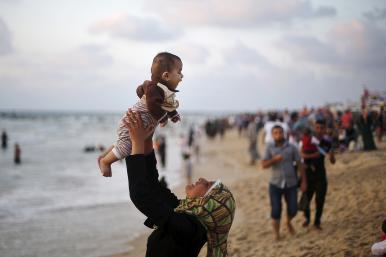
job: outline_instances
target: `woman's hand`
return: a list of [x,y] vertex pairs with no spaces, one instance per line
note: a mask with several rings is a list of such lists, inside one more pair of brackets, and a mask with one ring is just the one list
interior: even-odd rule
[[128,128],[130,136],[132,143],[132,148],[131,155],[138,154],[144,154],[145,152],[145,140],[149,138],[149,136],[151,136],[153,132],[151,128],[144,128],[142,120],[139,113],[129,109],[129,110],[126,114],[124,121],[125,126]]

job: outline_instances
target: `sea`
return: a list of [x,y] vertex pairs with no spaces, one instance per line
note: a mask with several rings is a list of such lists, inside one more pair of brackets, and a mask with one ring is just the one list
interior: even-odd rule
[[[32,256],[47,257],[98,257],[131,250],[128,241],[143,233],[147,229],[143,224],[145,218],[135,207],[130,200],[126,170],[124,161],[115,163],[112,167],[113,176],[109,178],[101,176],[97,162],[100,146],[108,147],[115,142],[118,123],[121,117],[121,113],[49,112],[28,112],[0,111],[0,132],[6,131],[8,138],[8,147],[0,150],[0,257]],[[182,122],[175,124],[170,123],[164,128],[157,128],[156,135],[162,134],[166,137],[167,147],[166,168],[159,167],[160,176],[165,176],[169,187],[173,188],[184,182],[181,166],[180,140],[192,125],[199,126],[209,116],[205,114],[183,114]],[[14,164],[14,145],[19,143],[21,150],[21,165]]]

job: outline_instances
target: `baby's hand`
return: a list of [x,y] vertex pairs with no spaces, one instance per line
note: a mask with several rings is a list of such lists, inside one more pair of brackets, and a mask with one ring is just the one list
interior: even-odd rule
[[99,156],[97,160],[98,160],[98,164],[102,175],[105,177],[112,177],[112,175],[111,166],[103,160],[103,156]]
[[176,115],[171,119],[173,123],[175,123],[181,120],[180,115],[178,114]]
[[160,127],[165,127],[167,125],[168,121],[166,118],[165,121],[161,121],[160,123]]

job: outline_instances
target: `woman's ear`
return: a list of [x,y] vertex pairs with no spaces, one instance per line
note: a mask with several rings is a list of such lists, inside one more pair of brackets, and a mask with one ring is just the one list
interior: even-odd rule
[[163,72],[161,77],[163,77],[161,78],[165,81],[168,81],[169,80],[169,76],[168,72]]

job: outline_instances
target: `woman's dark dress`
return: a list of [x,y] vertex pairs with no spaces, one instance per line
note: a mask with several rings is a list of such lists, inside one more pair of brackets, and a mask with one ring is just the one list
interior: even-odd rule
[[373,133],[372,129],[373,125],[373,122],[371,116],[372,115],[368,115],[366,119],[361,115],[358,122],[358,128],[360,133],[362,137],[363,143],[363,150],[375,150],[376,148],[374,141]]
[[145,221],[145,225],[151,228],[157,227],[148,238],[147,246],[146,257],[150,257],[154,256],[161,257],[196,257],[207,240],[205,229],[196,217],[187,214],[174,212],[174,208],[178,207],[179,201],[175,195],[168,189],[162,186],[158,180],[158,172],[156,166],[156,160],[154,152],[146,156],[141,154],[133,155],[127,157],[126,162],[130,194],[132,201],[138,209],[149,218]]

